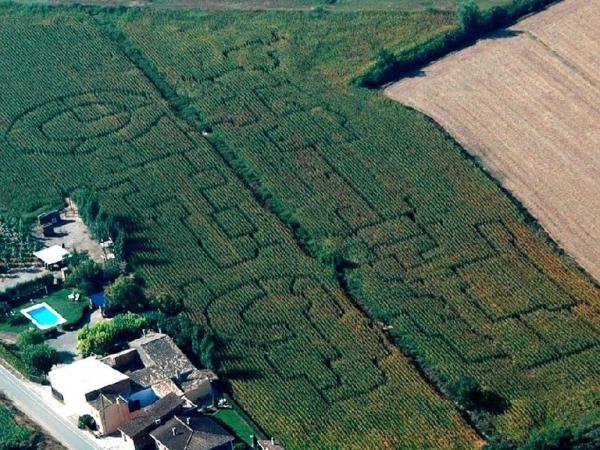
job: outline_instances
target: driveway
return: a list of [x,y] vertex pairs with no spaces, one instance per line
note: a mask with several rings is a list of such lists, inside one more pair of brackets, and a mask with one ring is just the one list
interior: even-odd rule
[[27,386],[25,382],[15,376],[0,364],[0,388],[10,400],[14,402],[16,406],[41,426],[56,439],[68,448],[74,450],[98,450],[103,448],[84,432],[78,429],[74,425],[51,409],[41,397]]

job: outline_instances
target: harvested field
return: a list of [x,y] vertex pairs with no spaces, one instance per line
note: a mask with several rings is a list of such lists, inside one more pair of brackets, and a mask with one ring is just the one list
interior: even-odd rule
[[509,29],[460,52],[451,55],[424,69],[424,75],[401,80],[388,88],[386,94],[425,113],[435,119],[474,155],[527,207],[552,237],[596,279],[600,278],[600,182],[600,61],[597,57],[600,51],[600,4],[587,0],[567,0],[539,14],[526,19]]

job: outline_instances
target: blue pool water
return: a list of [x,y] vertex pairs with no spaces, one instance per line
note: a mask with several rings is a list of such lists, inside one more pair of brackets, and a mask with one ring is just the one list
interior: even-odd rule
[[29,315],[42,326],[51,326],[57,324],[60,320],[58,316],[54,314],[54,313],[43,305],[38,308],[28,311]]

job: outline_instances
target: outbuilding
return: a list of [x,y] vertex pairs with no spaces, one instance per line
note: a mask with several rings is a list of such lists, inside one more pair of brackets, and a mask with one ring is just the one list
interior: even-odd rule
[[64,248],[58,245],[54,245],[33,253],[35,257],[39,259],[44,265],[48,269],[57,269],[63,266],[66,258],[70,253]]

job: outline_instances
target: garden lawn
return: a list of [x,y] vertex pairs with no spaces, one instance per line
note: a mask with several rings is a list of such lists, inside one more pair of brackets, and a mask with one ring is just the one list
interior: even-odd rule
[[24,308],[35,304],[46,303],[56,310],[59,314],[63,316],[67,322],[63,326],[75,324],[82,318],[89,304],[88,298],[82,295],[77,303],[68,299],[68,295],[73,291],[70,289],[62,289],[44,297],[35,299],[33,303],[23,303],[13,308],[12,313],[14,319],[12,323],[5,319],[0,322],[0,332],[19,333],[30,328],[36,328],[20,311]]
[[230,409],[220,409],[214,416],[214,418],[227,428],[239,439],[249,445],[252,445],[251,436],[257,436],[257,432],[247,420],[243,417],[241,413],[236,410],[236,408]]

